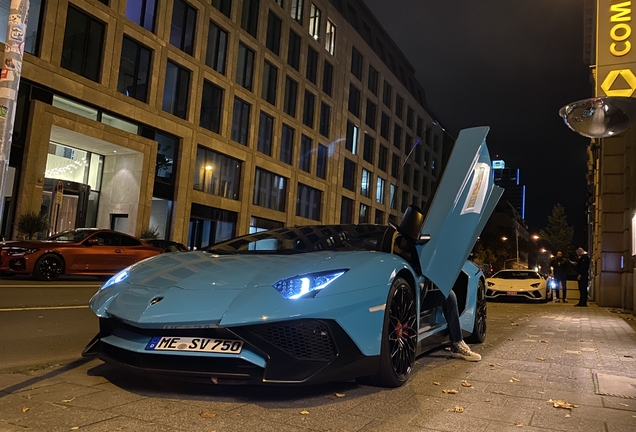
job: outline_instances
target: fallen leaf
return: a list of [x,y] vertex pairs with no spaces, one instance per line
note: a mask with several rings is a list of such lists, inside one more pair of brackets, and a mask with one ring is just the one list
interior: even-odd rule
[[518,427],[523,427],[523,424],[519,423],[520,422],[515,422],[514,425]]
[[71,430],[78,430],[79,428],[79,426],[75,426],[70,429]]
[[511,326],[519,326],[519,324],[517,323],[511,323]]
[[537,360],[544,361],[547,359],[543,357],[537,357]]
[[472,383],[471,385],[468,381],[464,380],[463,380],[461,384],[464,387],[472,387]]
[[501,395],[505,394],[504,392],[500,391],[493,391],[492,393]]
[[208,411],[204,411],[200,412],[200,417],[205,418],[213,418],[217,415],[216,414]]
[[511,341],[515,340],[513,338],[508,338],[507,340]]
[[545,394],[545,392],[543,391],[538,391],[539,394]]
[[457,394],[458,392],[458,390],[454,389],[445,389],[442,391],[446,394]]
[[544,340],[541,340],[540,342],[542,343],[546,343],[547,345],[548,341]]
[[464,412],[464,408],[460,406],[456,406],[453,408],[448,408],[444,410],[447,412],[451,412],[462,413]]
[[624,357],[629,358],[635,358],[631,355],[624,355]]
[[27,412],[29,409],[28,407],[23,407],[22,410],[23,413]]
[[335,393],[335,396],[339,398],[345,397],[345,394],[343,393]]
[[73,401],[76,397],[72,397],[74,398],[62,400],[62,403],[68,403]]
[[490,398],[486,398],[485,401],[486,402],[491,402],[491,399]]
[[549,398],[548,403],[552,403],[555,408],[559,408],[568,409],[577,408],[580,406],[578,405],[571,404],[567,403],[564,399],[558,400],[554,400],[550,399]]
[[629,404],[621,403],[617,403],[617,405],[628,407],[629,407]]
[[520,382],[521,380],[514,377],[511,377],[510,382]]
[[497,366],[493,363],[489,364],[490,367],[494,367]]
[[571,418],[571,413],[570,415],[569,413],[564,416],[567,418]]
[[439,386],[442,384],[439,382],[433,382],[434,385]]
[[299,414],[304,415],[308,415],[309,413],[309,411],[305,410],[299,412],[301,413]]

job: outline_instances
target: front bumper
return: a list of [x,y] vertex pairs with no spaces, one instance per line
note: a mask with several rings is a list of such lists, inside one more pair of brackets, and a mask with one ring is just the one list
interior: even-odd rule
[[535,301],[540,301],[545,300],[545,290],[516,291],[507,291],[496,289],[490,288],[486,288],[486,299],[502,299],[507,298],[511,299],[515,298],[520,299],[525,299]]
[[[175,375],[220,383],[276,383],[295,384],[347,380],[376,373],[379,365],[379,356],[364,356],[343,329],[333,320],[304,319],[230,328],[182,329],[157,328],[149,329],[131,326],[115,318],[101,318],[99,335],[87,346],[83,355],[97,355],[104,361],[150,373]],[[228,339],[239,339],[245,341],[240,355],[174,351],[149,351],[144,348],[152,336],[197,337]]]

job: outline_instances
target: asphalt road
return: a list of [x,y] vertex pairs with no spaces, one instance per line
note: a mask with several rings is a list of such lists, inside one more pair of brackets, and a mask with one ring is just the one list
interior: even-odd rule
[[49,283],[37,282],[30,278],[2,278],[0,282],[0,370],[14,370],[42,368],[59,363],[64,363],[78,358],[83,348],[96,333],[98,328],[97,319],[88,308],[88,301],[103,282],[94,279],[64,280]]

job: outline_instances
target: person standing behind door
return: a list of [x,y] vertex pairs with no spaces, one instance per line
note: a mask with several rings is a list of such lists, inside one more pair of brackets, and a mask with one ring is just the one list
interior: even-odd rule
[[566,278],[568,262],[563,256],[562,252],[558,251],[555,259],[551,261],[550,266],[553,272],[553,277],[556,283],[556,302],[560,302],[560,291],[562,291],[563,302],[567,304],[566,294],[567,296]]
[[577,272],[578,288],[579,286],[580,297],[579,302],[574,306],[581,307],[587,307],[588,290],[589,276],[590,258],[583,248],[579,247],[576,251],[578,257],[575,268]]

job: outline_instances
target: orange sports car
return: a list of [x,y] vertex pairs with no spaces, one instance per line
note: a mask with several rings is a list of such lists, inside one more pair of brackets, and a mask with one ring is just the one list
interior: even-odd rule
[[61,232],[41,241],[31,240],[18,241],[1,244],[0,255],[0,273],[11,275],[18,274],[32,274],[36,279],[48,281],[57,279],[60,275],[77,275],[110,276],[134,263],[163,252],[163,250],[126,234],[111,230],[101,229],[83,228]]

